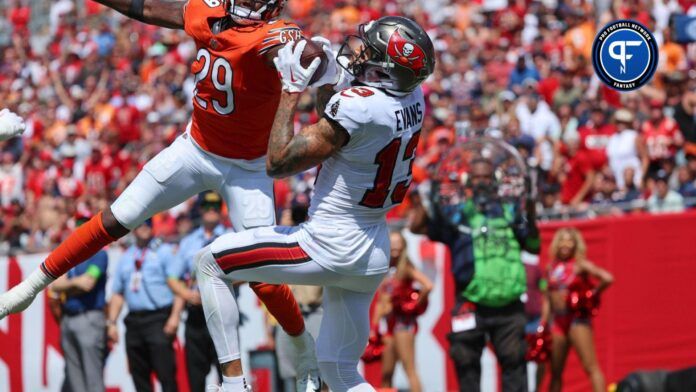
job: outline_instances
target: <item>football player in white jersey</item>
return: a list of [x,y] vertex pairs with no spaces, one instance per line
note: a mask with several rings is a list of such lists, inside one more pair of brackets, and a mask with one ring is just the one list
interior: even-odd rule
[[[197,255],[198,276],[206,318],[218,355],[226,358],[238,356],[238,345],[231,333],[238,325],[238,308],[229,284],[231,280],[240,280],[324,286],[324,315],[316,346],[321,376],[332,391],[374,391],[358,372],[357,365],[369,336],[369,306],[376,290],[388,268],[389,256],[389,233],[385,218],[387,211],[404,199],[411,181],[411,170],[425,111],[425,104],[420,85],[433,71],[435,60],[433,44],[424,30],[408,18],[390,16],[362,25],[358,36],[349,36],[338,54],[338,62],[356,78],[354,86],[334,94],[333,86],[325,86],[320,89],[318,107],[323,113],[323,119],[294,135],[293,119],[300,93],[305,90],[318,64],[318,58],[307,68],[301,67],[300,60],[305,43],[289,44],[279,51],[275,64],[281,76],[284,90],[271,132],[266,164],[268,174],[274,177],[287,177],[321,164],[310,209],[310,221],[298,227],[272,226],[221,236]],[[223,384],[222,391],[242,390]],[[239,370],[225,375],[231,377],[243,376]]]

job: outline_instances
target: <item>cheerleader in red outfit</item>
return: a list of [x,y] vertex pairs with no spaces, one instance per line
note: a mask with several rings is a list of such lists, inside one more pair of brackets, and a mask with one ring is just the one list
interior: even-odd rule
[[[544,300],[541,320],[543,324],[550,320],[552,335],[550,392],[562,391],[562,376],[570,346],[575,349],[595,392],[606,391],[605,379],[598,363],[593,338],[591,319],[594,306],[584,306],[582,301],[597,301],[598,295],[613,282],[613,276],[607,271],[586,260],[586,247],[580,232],[573,228],[563,228],[556,232],[550,247],[551,262],[547,271],[548,288]],[[600,282],[593,288],[590,279]],[[578,307],[578,298],[581,303]]]
[[415,337],[418,327],[416,318],[424,312],[427,305],[427,297],[432,288],[432,282],[421,272],[414,267],[407,256],[405,238],[398,232],[392,232],[390,236],[391,246],[390,264],[392,268],[380,287],[377,303],[374,309],[373,322],[373,331],[382,335],[381,340],[384,345],[381,364],[382,374],[381,387],[386,388],[391,388],[393,374],[397,360],[401,362],[409,380],[410,390],[414,392],[421,392],[421,387],[415,364]]

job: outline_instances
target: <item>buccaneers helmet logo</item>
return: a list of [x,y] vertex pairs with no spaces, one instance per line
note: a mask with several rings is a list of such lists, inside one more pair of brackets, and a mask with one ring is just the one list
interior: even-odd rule
[[387,53],[393,61],[412,70],[414,74],[419,75],[422,69],[425,68],[425,53],[421,47],[409,41],[400,34],[398,30],[397,30],[392,33],[388,43]]

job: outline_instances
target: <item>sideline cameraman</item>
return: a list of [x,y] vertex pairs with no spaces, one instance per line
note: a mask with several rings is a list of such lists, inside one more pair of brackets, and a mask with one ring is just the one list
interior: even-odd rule
[[[448,338],[451,344],[450,355],[454,362],[459,379],[460,391],[479,391],[481,372],[480,358],[487,339],[491,342],[502,371],[502,391],[527,391],[527,384],[525,356],[526,344],[524,339],[526,318],[520,297],[526,290],[525,270],[521,258],[521,249],[538,254],[540,242],[533,201],[528,197],[525,217],[517,206],[499,199],[494,165],[489,159],[475,158],[470,163],[466,191],[471,194],[464,202],[442,208],[438,207],[440,192],[439,185],[434,184],[429,203],[423,203],[418,195],[413,195],[414,207],[410,221],[410,228],[414,233],[427,234],[431,240],[442,242],[449,247],[452,259],[452,272],[455,281],[456,295],[451,332]],[[429,215],[424,204],[430,204]]]

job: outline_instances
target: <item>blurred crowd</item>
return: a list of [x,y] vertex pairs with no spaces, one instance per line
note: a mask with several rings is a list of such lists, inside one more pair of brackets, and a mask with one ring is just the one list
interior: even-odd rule
[[[429,172],[447,150],[473,136],[482,135],[503,138],[517,148],[537,174],[535,187],[542,218],[619,214],[637,210],[678,211],[696,204],[696,43],[676,43],[671,21],[674,14],[696,15],[696,5],[690,0],[564,1],[492,0],[345,0],[289,0],[286,13],[310,35],[322,35],[338,45],[362,23],[389,14],[405,14],[428,28],[438,51],[437,70],[424,86],[429,105],[414,173],[415,181],[427,180]],[[0,144],[0,254],[16,248],[33,253],[49,249],[71,231],[75,215],[107,207],[150,158],[186,129],[194,84],[189,67],[197,48],[184,32],[152,27],[128,19],[89,0],[11,0],[0,5],[0,103],[24,117],[29,128],[23,137]],[[654,32],[660,51],[658,71],[651,84],[635,92],[619,94],[603,85],[594,74],[589,56],[596,29],[618,17],[637,20]],[[174,241],[190,231],[197,214],[190,201],[153,218],[154,233]],[[306,203],[313,184],[313,171],[276,183],[277,214],[290,213],[293,204]],[[317,120],[311,93],[305,94],[296,118],[297,127]],[[408,203],[392,212],[390,219],[404,219],[409,209]]]

